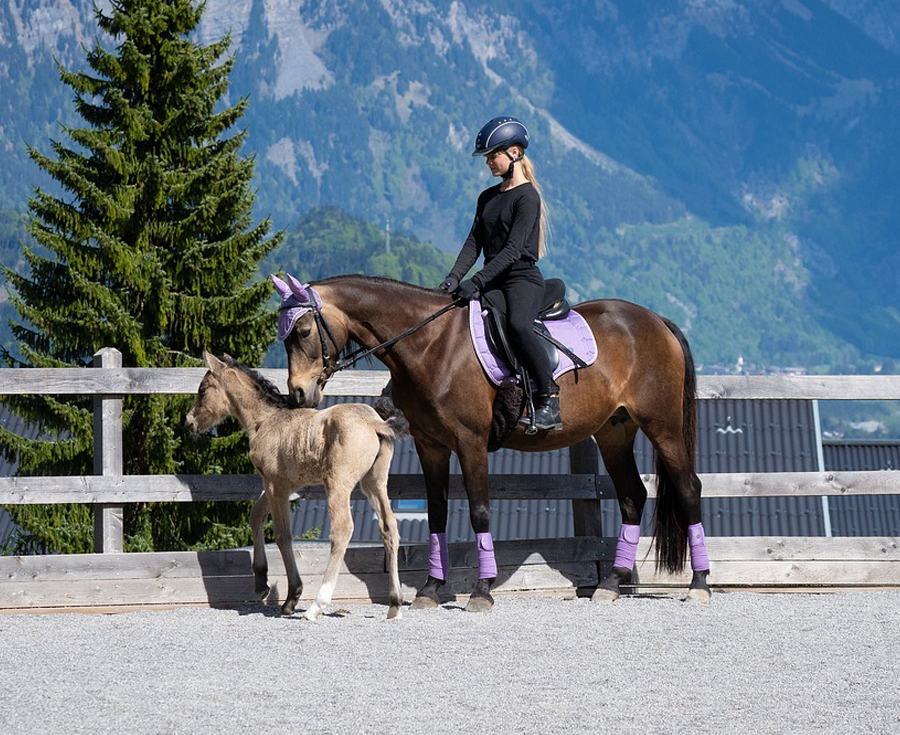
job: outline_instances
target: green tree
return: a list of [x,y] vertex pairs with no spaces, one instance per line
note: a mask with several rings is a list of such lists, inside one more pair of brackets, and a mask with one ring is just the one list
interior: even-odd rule
[[[62,129],[72,144],[53,141],[51,157],[29,147],[31,160],[60,184],[64,197],[36,189],[30,199],[30,232],[42,249],[26,248],[26,275],[4,268],[13,304],[23,323],[11,324],[18,355],[2,350],[6,366],[60,367],[89,365],[95,351],[107,345],[121,350],[125,367],[199,367],[203,347],[257,365],[275,334],[275,314],[266,309],[270,286],[256,277],[260,261],[280,242],[282,232],[270,237],[270,220],[252,225],[254,159],[238,155],[247,132],[233,128],[248,106],[245,97],[232,106],[218,104],[227,90],[234,57],[227,55],[230,37],[204,47],[191,39],[204,9],[186,0],[114,0],[109,11],[96,10],[99,27],[118,43],[112,52],[96,41],[86,58],[92,73],[60,70],[61,81],[75,92],[75,109],[88,126]],[[197,440],[184,436],[183,422],[192,397],[130,396],[124,406],[125,474],[248,472],[246,440],[233,423],[213,439]],[[11,410],[43,427],[42,441],[30,441],[0,429],[0,450],[9,460],[18,457],[21,475],[91,474],[93,460],[91,398],[10,395],[3,400]],[[246,504],[132,504],[126,510],[126,549],[200,548],[247,543]],[[10,506],[10,513],[32,538],[55,550],[79,552],[92,550],[91,509],[87,506]]]

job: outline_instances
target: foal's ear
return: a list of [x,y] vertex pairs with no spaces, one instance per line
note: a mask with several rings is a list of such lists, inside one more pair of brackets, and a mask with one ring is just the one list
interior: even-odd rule
[[204,360],[211,371],[215,374],[217,374],[226,367],[225,363],[220,360],[210,352],[204,350]]

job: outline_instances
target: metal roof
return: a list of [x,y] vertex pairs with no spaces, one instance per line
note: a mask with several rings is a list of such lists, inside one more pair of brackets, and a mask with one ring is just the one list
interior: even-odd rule
[[[6,407],[0,404],[0,424],[6,429],[14,433],[29,439],[35,439],[39,437],[40,431],[37,427],[28,424],[19,416],[10,412]],[[7,544],[19,533],[19,529],[5,509],[0,506],[0,553],[2,553]],[[0,455],[0,476],[9,477],[16,475],[18,461],[8,461]]]
[[[890,495],[840,496],[829,498],[829,504],[833,534],[837,536],[900,536],[900,495]],[[825,470],[862,471],[893,470],[900,469],[900,441],[860,440],[830,441],[823,443]]]

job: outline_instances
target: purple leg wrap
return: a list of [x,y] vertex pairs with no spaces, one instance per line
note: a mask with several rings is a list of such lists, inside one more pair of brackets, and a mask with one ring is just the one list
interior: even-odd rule
[[497,577],[497,567],[494,554],[494,547],[491,532],[476,534],[476,541],[478,553],[479,569],[479,579],[488,579]]
[[640,525],[622,524],[618,538],[614,562],[614,567],[619,567],[632,570],[634,566],[636,557],[638,543],[640,536]]
[[430,552],[429,556],[430,574],[434,578],[446,581],[448,576],[449,566],[449,560],[447,540],[445,533],[432,533],[430,536]]
[[691,566],[694,571],[708,571],[710,568],[709,558],[705,541],[705,535],[702,523],[699,523],[688,526],[688,534],[691,557]]

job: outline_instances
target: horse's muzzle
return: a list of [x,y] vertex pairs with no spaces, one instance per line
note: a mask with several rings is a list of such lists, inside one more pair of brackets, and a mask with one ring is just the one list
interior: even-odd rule
[[295,407],[304,408],[313,408],[317,406],[321,400],[322,394],[321,389],[316,385],[312,391],[308,392],[301,388],[296,388],[290,391],[289,395],[292,403]]

